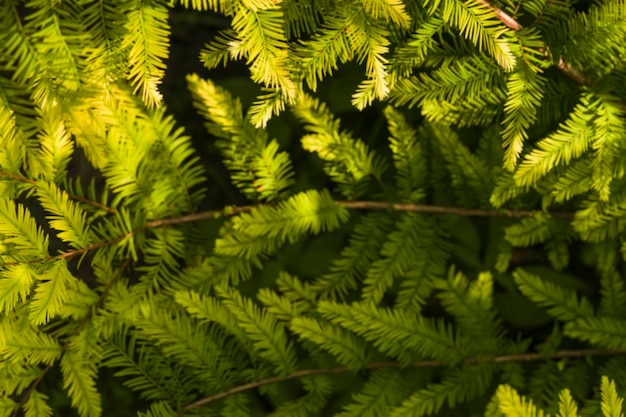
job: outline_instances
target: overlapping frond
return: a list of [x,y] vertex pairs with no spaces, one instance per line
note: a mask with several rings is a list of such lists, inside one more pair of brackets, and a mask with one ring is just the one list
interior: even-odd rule
[[140,1],[136,1],[127,13],[126,32],[122,42],[122,49],[129,48],[128,63],[130,70],[128,75],[135,92],[140,91],[143,102],[150,108],[158,107],[162,100],[162,96],[159,90],[159,86],[165,73],[165,61],[169,55],[169,42],[170,28],[167,21],[168,13],[165,5],[158,1],[144,4]]
[[339,130],[340,120],[334,117],[325,104],[309,96],[303,96],[292,108],[293,113],[303,122],[310,133],[304,136],[301,141],[304,149],[316,153],[322,159],[326,161],[325,170],[330,177],[339,185],[339,189],[343,195],[351,199],[362,195],[366,190],[368,177],[380,178],[385,170],[382,160],[359,139],[355,139],[347,132]]

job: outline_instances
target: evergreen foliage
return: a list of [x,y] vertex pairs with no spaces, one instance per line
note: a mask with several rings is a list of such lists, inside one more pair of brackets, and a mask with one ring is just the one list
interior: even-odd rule
[[[476,0],[76,0],[0,0],[0,416],[84,416],[394,416],[460,415],[511,416],[622,416],[626,377],[626,231],[626,1],[525,0],[520,2]],[[257,98],[248,103],[215,80],[193,73],[174,73],[188,88],[175,94],[191,99],[212,140],[192,140],[166,107],[162,82],[170,74],[174,15],[183,11],[196,18],[223,19],[224,27],[208,38],[198,57],[210,76],[242,59]],[[333,78],[352,89],[349,111],[329,91]],[[227,197],[215,198],[220,183],[218,163],[229,176]],[[214,146],[220,162],[203,154],[208,141]],[[121,398],[131,398],[129,409],[111,409]],[[374,115],[365,128],[354,122]]]

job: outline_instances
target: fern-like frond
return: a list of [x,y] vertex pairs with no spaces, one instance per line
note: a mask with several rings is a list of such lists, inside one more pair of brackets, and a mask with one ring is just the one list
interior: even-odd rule
[[392,107],[387,107],[384,113],[389,125],[389,130],[391,134],[389,140],[396,170],[396,183],[401,201],[405,201],[411,203],[417,203],[422,199],[425,193],[423,189],[427,174],[427,167],[426,160],[417,137],[417,133],[407,122],[403,115]]
[[162,96],[158,89],[165,72],[165,61],[169,55],[169,42],[170,28],[168,22],[168,12],[166,6],[158,1],[144,4],[140,1],[135,1],[131,10],[127,15],[128,20],[125,25],[127,31],[122,42],[122,48],[129,48],[128,63],[130,70],[128,77],[134,88],[134,92],[140,91],[143,102],[150,108],[154,108],[161,104]]
[[403,309],[394,309],[380,308],[370,303],[355,303],[348,305],[325,301],[319,301],[318,311],[331,322],[356,333],[375,345],[380,351],[392,356],[399,358],[401,362],[406,363],[415,358],[417,354],[452,363],[460,361],[464,354],[458,345],[451,327],[440,321],[425,318]]
[[43,273],[38,278],[41,282],[36,286],[34,294],[29,305],[30,309],[29,318],[34,325],[46,324],[59,313],[66,302],[69,301],[69,290],[76,286],[76,280],[68,270],[66,261],[62,259],[56,261]]
[[478,57],[471,57],[447,63],[429,73],[422,73],[417,76],[412,76],[398,80],[389,96],[390,100],[396,104],[414,106],[425,102],[444,103],[448,102],[455,105],[470,98],[473,102],[489,104],[499,104],[505,97],[502,84],[502,70],[497,66],[488,64]]
[[352,395],[352,402],[344,407],[342,412],[337,414],[336,417],[374,417],[387,413],[394,406],[398,405],[411,391],[412,386],[417,385],[411,383],[415,376],[413,372],[413,378],[408,378],[406,374],[395,369],[387,368],[377,369],[372,371],[368,380],[364,385],[361,391]]
[[626,331],[624,331],[626,322],[623,318],[601,317],[582,317],[565,324],[564,333],[567,336],[592,343],[594,345],[605,348],[621,350],[626,348]]
[[39,181],[35,192],[42,206],[48,213],[47,219],[51,228],[58,232],[57,236],[63,241],[68,243],[73,247],[77,249],[85,248],[92,243],[93,237],[89,231],[86,213],[74,202],[69,199],[68,195],[51,182]]
[[504,167],[511,171],[515,168],[518,159],[523,149],[524,142],[528,137],[527,131],[536,119],[536,112],[542,98],[545,79],[528,65],[522,62],[518,64],[515,71],[511,74],[507,82],[508,98],[504,107],[505,116],[503,122],[504,127],[502,131],[503,146],[505,150],[504,157]]
[[295,115],[306,125],[306,129],[311,133],[302,138],[303,147],[308,151],[317,153],[319,157],[326,161],[325,170],[332,179],[339,184],[339,188],[343,195],[351,199],[363,194],[367,179],[370,175],[376,178],[381,178],[384,168],[382,160],[360,140],[352,138],[350,134],[339,130],[340,120],[334,117],[325,104],[304,94],[292,108]]
[[48,403],[48,396],[36,390],[30,393],[28,399],[24,405],[24,413],[25,417],[51,417],[53,414],[53,410]]
[[463,36],[468,39],[481,50],[485,50],[489,55],[493,56],[496,61],[505,71],[509,71],[513,69],[516,63],[516,59],[511,49],[510,42],[504,35],[507,29],[496,16],[495,12],[488,6],[482,2],[476,1],[461,2],[460,0],[441,0],[442,19],[452,26],[456,27]]
[[5,251],[10,247],[9,254],[15,259],[44,258],[48,256],[48,237],[41,228],[39,228],[35,220],[27,209],[23,205],[7,199],[0,199],[0,234]]
[[382,245],[390,230],[391,223],[389,217],[380,213],[369,213],[361,218],[354,227],[349,244],[342,251],[339,258],[332,263],[329,272],[318,278],[313,285],[316,291],[320,291],[322,298],[345,298],[351,290],[357,289],[358,283],[364,277],[374,260],[378,258]]
[[403,401],[401,405],[390,411],[390,417],[397,417],[424,416],[437,413],[446,402],[451,408],[460,403],[466,402],[483,394],[490,384],[493,377],[493,372],[491,368],[487,366],[471,366],[465,365],[451,371],[443,377],[441,382],[428,384],[425,388],[418,390]]
[[579,298],[573,290],[561,288],[554,284],[529,273],[521,269],[517,269],[513,274],[515,280],[521,292],[539,305],[549,308],[548,312],[556,318],[560,320],[568,322],[575,319],[592,317],[594,314],[592,306],[587,299],[583,297]]
[[537,408],[532,401],[520,396],[515,389],[508,385],[500,385],[496,392],[496,396],[498,403],[498,407],[499,409],[505,417],[544,417],[545,415],[544,411]]
[[310,318],[302,317],[297,317],[292,319],[289,327],[294,333],[298,334],[300,338],[311,341],[316,345],[332,354],[337,360],[341,364],[353,370],[361,369],[367,362],[367,355],[364,342],[358,339],[354,334],[347,332],[341,328],[334,325]]
[[60,365],[63,378],[63,386],[67,390],[73,406],[77,409],[81,417],[96,417],[100,416],[102,411],[101,396],[99,392],[96,388],[96,382],[97,370],[93,362],[79,352],[69,349],[64,354],[61,359]]
[[296,352],[292,343],[288,340],[284,325],[276,320],[271,314],[255,305],[251,300],[244,298],[234,289],[219,288],[218,293],[224,305],[237,319],[239,324],[247,334],[259,356],[272,363],[276,372],[281,375],[285,375],[295,370],[297,366]]
[[475,340],[477,345],[489,346],[490,349],[495,349],[497,341],[503,336],[503,329],[493,307],[493,276],[489,273],[481,273],[476,281],[470,283],[464,275],[451,269],[448,274],[447,280],[441,279],[436,281],[435,287],[442,291],[437,294],[445,309],[453,315],[467,336]]
[[290,76],[287,42],[283,26],[283,14],[273,2],[266,2],[257,8],[249,4],[243,7],[238,7],[233,18],[232,26],[238,37],[237,41],[230,44],[231,55],[236,58],[245,57],[249,65],[252,80],[263,84],[267,87],[279,89],[290,102],[295,98],[296,91],[295,84]]
[[590,124],[594,116],[590,111],[589,97],[585,96],[576,107],[568,120],[560,125],[559,129],[537,143],[537,147],[525,156],[514,175],[517,184],[522,186],[529,185],[534,185],[549,172],[557,166],[567,164],[579,157],[590,147],[593,134]]
[[206,120],[209,132],[221,139],[216,144],[222,153],[226,167],[230,170],[234,183],[251,199],[275,200],[283,196],[285,191],[292,182],[293,171],[290,159],[285,152],[278,152],[278,143],[273,140],[268,143],[268,136],[265,130],[256,129],[243,115],[239,100],[233,99],[227,91],[215,85],[211,81],[202,80],[194,74],[187,79],[195,101],[195,105]]

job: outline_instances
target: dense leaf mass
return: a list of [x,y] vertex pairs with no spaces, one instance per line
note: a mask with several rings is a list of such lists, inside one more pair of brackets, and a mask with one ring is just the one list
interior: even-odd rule
[[433,415],[538,416],[622,416],[626,377],[626,60],[626,4],[624,0],[93,0],[0,0],[0,416],[196,416],[409,417]]

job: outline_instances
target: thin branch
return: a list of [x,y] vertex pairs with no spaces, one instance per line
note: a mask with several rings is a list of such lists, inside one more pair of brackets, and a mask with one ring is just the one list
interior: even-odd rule
[[[463,362],[468,365],[491,363],[524,362],[561,359],[564,358],[572,358],[598,356],[605,356],[626,355],[626,351],[605,350],[591,349],[583,349],[581,350],[561,350],[557,351],[552,355],[547,356],[540,353],[533,353],[517,354],[497,356],[492,358],[471,358]],[[260,380],[240,385],[202,399],[188,405],[184,410],[188,410],[205,405],[228,396],[266,385],[290,380],[312,375],[332,374],[350,372],[349,368],[342,366],[343,367],[329,368],[306,369],[297,371],[285,376],[264,378]],[[377,362],[366,365],[363,369],[369,370],[383,368],[421,368],[444,367],[449,365],[445,362],[433,360],[426,360],[422,361],[415,361],[407,365],[396,362]]]
[[[392,210],[433,214],[450,214],[471,217],[499,217],[522,218],[533,217],[537,211],[515,210],[492,210],[472,209],[456,207],[398,203],[370,201],[336,201],[336,203],[342,206],[353,209],[380,210]],[[550,216],[561,218],[574,218],[575,212],[549,212]]]
[[[487,0],[475,0],[480,4],[492,10],[503,24],[513,31],[518,31],[524,27],[512,17],[498,7],[494,6]],[[558,69],[570,78],[580,85],[588,86],[590,82],[587,76],[583,73],[564,61],[561,56],[557,65]],[[550,56],[547,50],[540,49],[546,56]]]
[[[372,201],[338,201],[334,203],[350,209],[379,210],[391,210],[432,214],[449,214],[470,217],[494,217],[527,218],[533,217],[536,211],[522,210],[492,210],[472,209],[448,206],[440,206],[413,204]],[[96,249],[112,245],[133,237],[146,229],[163,227],[173,225],[234,215],[249,211],[257,206],[230,206],[220,210],[213,210],[146,222],[143,226],[124,235],[111,240],[94,244],[87,247],[44,258],[34,259],[26,262],[33,264],[62,259],[69,259]],[[552,217],[569,219],[574,218],[575,212],[556,212],[548,212]],[[0,268],[25,263],[20,261],[0,263]]]

